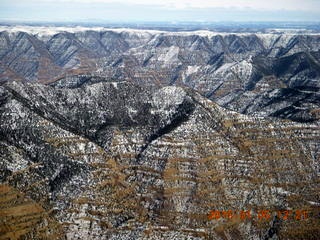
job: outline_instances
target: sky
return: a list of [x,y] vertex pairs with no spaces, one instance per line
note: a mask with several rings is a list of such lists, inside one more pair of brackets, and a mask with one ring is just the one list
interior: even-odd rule
[[233,21],[253,22],[262,21],[320,21],[320,0],[163,0],[159,1],[151,0],[0,0],[0,21],[28,21],[67,22],[86,21],[109,22],[178,22],[186,21],[195,22],[210,22]]

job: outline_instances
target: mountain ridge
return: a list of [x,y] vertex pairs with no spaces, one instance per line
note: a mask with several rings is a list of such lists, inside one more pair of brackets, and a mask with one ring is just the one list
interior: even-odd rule
[[[224,107],[238,112],[252,115],[273,116],[302,122],[307,121],[318,121],[319,95],[320,58],[318,45],[320,40],[320,35],[315,33],[298,34],[294,33],[218,33],[207,31],[183,32],[166,32],[162,31],[119,29],[108,30],[101,28],[84,29],[80,28],[27,28],[1,27],[7,31],[0,31],[0,81],[16,80],[42,82],[48,84],[78,75],[94,76],[108,79],[108,81],[132,81],[141,85],[149,85],[164,86],[173,85],[190,87]],[[286,97],[284,93],[291,90],[297,94],[290,102],[279,101]],[[304,93],[299,92],[301,88],[308,88],[312,93],[311,98],[306,98]]]
[[[65,82],[57,86],[51,86],[35,83],[7,82],[0,87],[1,102],[0,107],[0,146],[1,156],[0,175],[7,192],[22,192],[26,203],[34,202],[39,203],[34,211],[30,208],[29,215],[41,218],[43,212],[43,219],[36,228],[26,224],[25,236],[46,236],[55,239],[67,238],[94,239],[185,239],[224,239],[228,237],[242,239],[252,237],[263,239],[271,237],[292,238],[306,237],[316,239],[319,229],[315,226],[319,225],[317,201],[319,182],[319,125],[315,123],[297,123],[286,120],[275,120],[248,116],[226,110],[189,88],[170,86],[158,88],[142,86],[128,82],[109,82],[93,79],[93,83],[76,87]],[[309,214],[308,220],[277,220],[275,216],[263,222],[253,219],[249,221],[208,220],[209,211],[217,209],[223,211],[252,209],[252,214],[265,209],[307,209]],[[14,223],[7,233],[21,229],[14,210],[21,202],[14,206],[6,205],[6,216],[0,210],[1,218]]]

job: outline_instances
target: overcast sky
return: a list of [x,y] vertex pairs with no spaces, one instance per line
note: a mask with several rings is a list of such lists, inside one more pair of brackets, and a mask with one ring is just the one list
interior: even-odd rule
[[160,1],[148,0],[47,0],[0,0],[0,20],[53,21],[78,21],[93,20],[125,22],[140,21],[320,21],[320,0],[162,0]]

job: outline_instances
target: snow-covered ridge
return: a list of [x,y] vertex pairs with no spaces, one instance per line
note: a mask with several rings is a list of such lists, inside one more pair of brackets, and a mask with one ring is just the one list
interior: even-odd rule
[[[176,35],[181,35],[185,36],[196,35],[206,37],[210,37],[218,35],[229,35],[234,34],[242,36],[251,35],[254,33],[219,32],[217,32],[206,30],[188,31],[178,32],[174,32],[155,30],[138,29],[124,28],[116,28],[94,27],[83,27],[81,26],[71,27],[33,26],[0,26],[0,32],[5,31],[14,33],[15,32],[24,32],[35,35],[54,35],[61,32],[67,32],[74,33],[88,31],[97,31],[101,32],[106,31],[110,31],[119,33],[140,34],[153,34]],[[262,33],[258,32],[257,35],[270,37],[273,35],[283,34],[290,35],[298,35],[302,34],[305,35],[316,35],[320,36],[320,33],[314,33],[314,32],[302,29],[269,29],[266,33]]]
[[38,27],[32,26],[0,26],[0,31],[15,32],[25,32],[27,33],[37,35],[35,34],[44,35],[54,35],[61,32],[67,32],[74,33],[88,31],[96,31],[100,32],[105,31],[122,32],[135,33],[139,34],[140,33],[150,33],[152,34],[163,33],[163,31],[151,30],[130,29],[126,28],[115,28],[93,27],[83,27],[79,26],[73,27],[54,27],[36,26]]

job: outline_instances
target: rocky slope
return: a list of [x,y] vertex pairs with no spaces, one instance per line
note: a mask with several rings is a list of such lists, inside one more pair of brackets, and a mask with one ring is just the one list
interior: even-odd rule
[[86,74],[105,77],[117,81],[133,81],[141,85],[156,85],[165,86],[169,85],[188,86],[198,91],[203,95],[222,106],[240,113],[263,116],[273,116],[302,122],[315,121],[319,120],[319,94],[320,58],[319,51],[320,35],[313,33],[253,33],[216,33],[207,31],[185,32],[173,32],[119,29],[90,29],[74,28],[0,27],[0,81],[16,80],[29,81],[51,82],[68,75]]
[[[48,85],[33,83],[8,82],[0,86],[0,239],[115,239],[317,239],[320,233],[319,210],[319,122],[299,123],[286,120],[275,120],[254,116],[248,116],[226,110],[191,89],[176,86],[156,87],[152,85],[142,86],[126,81],[111,82],[98,77],[73,77]],[[207,216],[212,210],[229,211],[252,210],[252,219],[243,220],[238,217],[230,218],[211,219]],[[295,215],[287,219],[275,217],[277,210],[308,210],[308,218],[298,220]],[[257,219],[259,210],[269,210],[272,216],[264,220]]]

